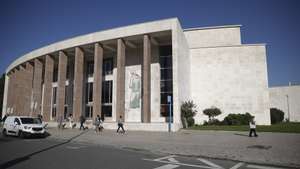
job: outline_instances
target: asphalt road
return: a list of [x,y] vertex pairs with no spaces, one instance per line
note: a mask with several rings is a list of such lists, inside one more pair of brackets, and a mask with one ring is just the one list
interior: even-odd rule
[[84,132],[68,140],[58,140],[50,137],[44,138],[33,138],[21,139],[14,137],[6,137],[0,136],[0,169],[4,169],[8,168],[15,169],[174,169],[195,169],[199,168],[206,169],[240,169],[244,168],[251,169],[278,169],[283,167],[273,166],[266,166],[255,164],[251,164],[227,160],[210,159],[195,157],[186,157],[174,155],[162,154],[156,154],[151,152],[147,152],[137,149],[125,148],[121,149],[113,147],[95,145],[93,144],[73,142],[73,139],[77,137],[84,137]]

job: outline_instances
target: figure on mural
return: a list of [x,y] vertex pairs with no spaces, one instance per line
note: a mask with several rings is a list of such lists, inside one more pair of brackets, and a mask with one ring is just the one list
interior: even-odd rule
[[140,93],[141,83],[141,79],[140,75],[135,72],[131,72],[130,75],[130,81],[129,85],[130,93],[130,108],[134,108],[133,109],[141,107],[140,106]]

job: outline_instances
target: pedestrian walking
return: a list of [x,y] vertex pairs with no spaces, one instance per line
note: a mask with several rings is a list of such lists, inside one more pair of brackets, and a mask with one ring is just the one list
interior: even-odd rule
[[65,126],[64,122],[63,124],[64,119],[62,115],[61,114],[58,118],[58,127],[59,129],[63,129]]
[[73,117],[71,113],[68,118],[69,123],[69,127],[72,129],[75,127],[73,123],[74,123]]
[[80,117],[80,126],[79,130],[83,129],[84,131],[85,129],[85,128],[83,124],[84,124],[86,119],[85,118],[82,114]]
[[100,132],[100,127],[101,119],[99,115],[97,115],[95,119],[94,126],[95,124],[95,131],[96,133]]
[[251,120],[249,123],[250,130],[249,133],[249,137],[252,137],[252,133],[254,133],[254,136],[257,137],[258,137],[257,133],[256,132],[256,125],[254,120]]
[[121,133],[125,133],[125,131],[123,125],[123,121],[122,116],[120,116],[118,122],[118,126],[117,133],[119,133],[119,130],[121,127],[122,131]]

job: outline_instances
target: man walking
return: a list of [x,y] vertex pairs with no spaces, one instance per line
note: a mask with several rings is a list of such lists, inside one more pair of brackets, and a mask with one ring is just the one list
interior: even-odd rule
[[118,126],[117,133],[119,133],[119,130],[121,127],[122,131],[121,133],[125,133],[125,131],[123,127],[123,120],[121,115],[118,121]]
[[257,137],[258,135],[256,133],[256,125],[254,120],[251,120],[249,123],[250,130],[249,135],[249,137],[252,137],[252,133],[254,133],[254,136]]
[[80,117],[80,126],[79,130],[83,129],[84,130],[85,130],[84,125],[83,125],[86,119],[85,118],[82,114]]

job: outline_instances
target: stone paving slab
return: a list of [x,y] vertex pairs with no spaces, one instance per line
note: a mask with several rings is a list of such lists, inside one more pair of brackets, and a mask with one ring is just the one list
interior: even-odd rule
[[[183,130],[174,133],[160,132],[129,131],[124,134],[118,134],[114,131],[110,130],[105,130],[101,133],[96,133],[92,130],[88,130],[86,133],[74,139],[75,142],[80,142],[84,143],[111,146],[136,150],[145,150],[155,152],[181,155],[190,156],[194,156],[235,160],[254,163],[286,166],[300,168],[300,134],[282,133],[258,133],[260,137],[248,137],[248,132],[220,131],[205,131]],[[77,129],[70,129],[58,130],[53,128],[48,130],[51,135],[50,138],[57,139],[69,139],[79,134],[81,132]]]

